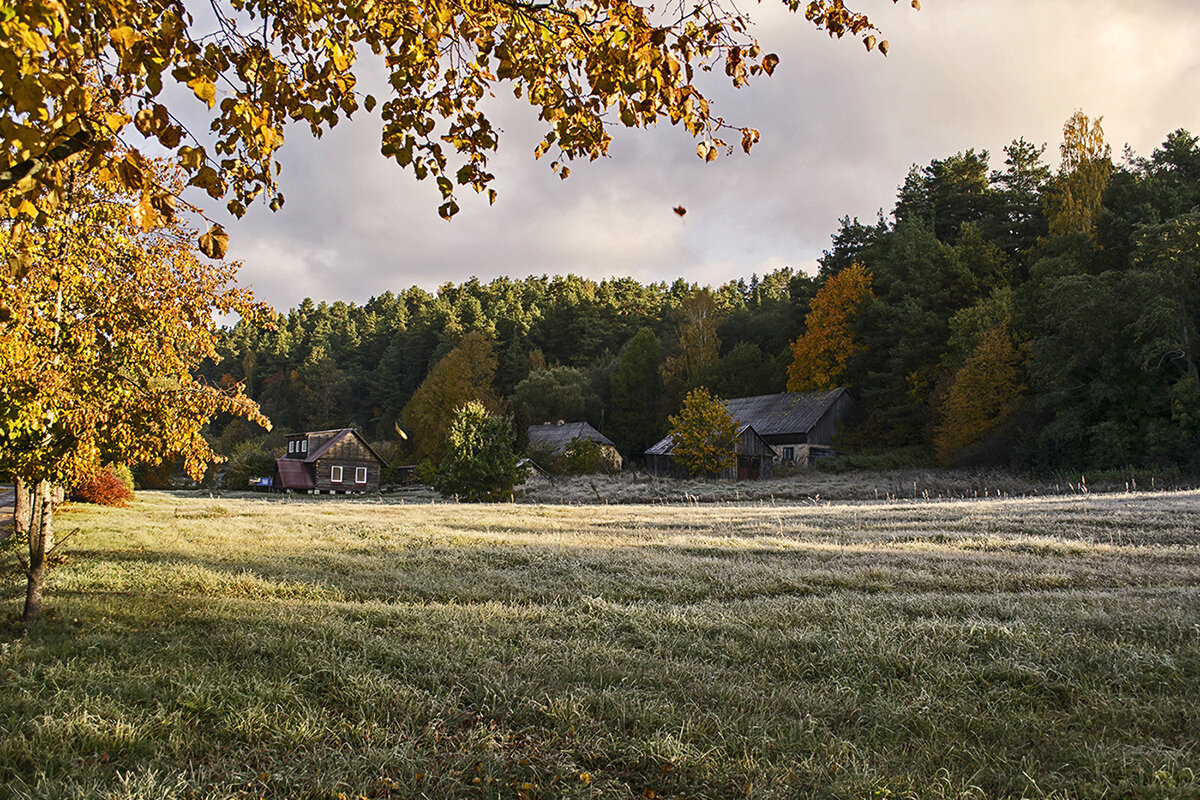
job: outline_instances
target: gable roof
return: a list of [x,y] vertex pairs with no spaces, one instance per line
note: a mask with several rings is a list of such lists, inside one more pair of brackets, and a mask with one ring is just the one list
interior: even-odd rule
[[561,423],[550,423],[529,426],[527,430],[530,445],[537,447],[552,447],[556,453],[563,453],[571,442],[576,439],[593,441],[598,444],[616,447],[613,442],[586,422]]
[[738,423],[752,425],[758,434],[765,436],[798,433],[808,433],[848,390],[843,387],[830,390],[806,392],[792,392],[731,399],[723,403]]
[[[357,438],[367,451],[379,461],[381,465],[386,466],[387,462],[376,452],[355,428],[344,428],[337,431],[319,447],[308,454],[301,462],[306,463],[313,463],[327,452],[336,444],[351,434]],[[330,431],[307,432],[306,436],[320,435],[330,433]]]

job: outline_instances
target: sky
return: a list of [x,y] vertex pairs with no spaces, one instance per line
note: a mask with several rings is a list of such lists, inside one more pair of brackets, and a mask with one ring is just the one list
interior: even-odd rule
[[881,209],[887,214],[910,167],[972,149],[989,151],[993,169],[1004,168],[1003,147],[1018,137],[1047,146],[1045,159],[1056,168],[1063,123],[1077,110],[1102,119],[1106,137],[1119,161],[1127,144],[1138,155],[1147,156],[1176,128],[1200,134],[1200,3],[1190,0],[924,0],[918,13],[906,1],[856,0],[850,7],[867,12],[892,46],[886,58],[851,39],[832,40],[773,0],[748,9],[762,47],[782,58],[772,78],[759,77],[738,91],[719,83],[704,88],[725,120],[761,130],[754,151],[702,162],[687,132],[665,123],[647,130],[615,128],[609,158],[571,164],[571,176],[562,182],[532,153],[541,136],[534,109],[499,92],[488,113],[503,135],[490,167],[499,196],[494,206],[463,189],[460,212],[451,222],[438,218],[439,191],[379,154],[379,117],[360,112],[318,141],[292,128],[280,154],[284,209],[273,213],[259,202],[242,220],[228,220],[231,258],[243,261],[239,281],[281,311],[305,299],[362,302],[385,291],[496,277],[571,273],[597,279],[627,275],[644,282],[676,280],[715,285],[786,266],[812,271],[844,215],[873,222]]

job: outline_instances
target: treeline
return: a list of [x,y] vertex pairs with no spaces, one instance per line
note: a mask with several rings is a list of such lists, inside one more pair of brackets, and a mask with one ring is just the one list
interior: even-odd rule
[[[1065,126],[1058,171],[1046,164],[1045,149],[1019,139],[1005,148],[1002,168],[992,169],[988,153],[969,150],[909,171],[892,212],[871,223],[844,218],[814,278],[788,268],[715,287],[618,279],[597,282],[572,275],[445,284],[432,294],[417,288],[372,298],[366,304],[305,302],[265,329],[240,324],[226,333],[209,379],[242,383],[281,431],[357,425],[404,460],[437,457],[441,408],[464,393],[514,417],[520,431],[528,422],[587,419],[633,457],[665,432],[665,420],[689,389],[703,385],[722,398],[845,384],[859,398],[862,412],[842,436],[844,449],[886,448],[946,463],[983,463],[1036,469],[1200,466],[1200,383],[1195,354],[1200,293],[1200,149],[1195,136],[1177,130],[1150,156],[1113,161],[1098,122],[1077,113]],[[233,420],[212,432],[226,453],[258,434]],[[414,434],[401,443],[396,427]]]

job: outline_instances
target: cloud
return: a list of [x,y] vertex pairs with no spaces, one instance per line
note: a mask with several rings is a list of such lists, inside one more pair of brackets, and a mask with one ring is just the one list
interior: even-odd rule
[[[231,227],[231,253],[246,262],[243,276],[265,300],[285,309],[305,297],[362,301],[374,294],[415,284],[431,289],[446,281],[555,272],[718,283],[777,265],[812,266],[844,215],[872,222],[879,210],[889,211],[908,168],[970,148],[990,151],[993,167],[1002,167],[1004,145],[1018,137],[1049,145],[1046,158],[1055,166],[1062,124],[1077,108],[1104,119],[1105,131],[1117,154],[1125,143],[1146,155],[1177,127],[1200,131],[1200,109],[1186,101],[1200,78],[1200,5],[1187,0],[1128,3],[1117,0],[973,0],[969,3],[927,3],[918,14],[902,4],[866,4],[893,47],[886,59],[852,40],[832,41],[781,7],[767,4],[753,10],[763,47],[783,57],[774,77],[737,92],[714,85],[713,98],[726,119],[759,127],[763,138],[749,157],[737,153],[704,165],[687,134],[666,124],[650,130],[617,130],[610,158],[572,165],[572,177],[562,182],[531,155],[540,133],[534,110],[510,97],[497,97],[491,113],[504,134],[492,166],[500,199],[490,208],[483,197],[464,197],[462,214],[450,223],[436,217],[437,190],[378,155],[378,118],[362,114],[314,143],[301,131],[292,132],[282,155],[285,208],[276,215],[258,208]],[[688,209],[682,220],[671,211],[677,205]]]

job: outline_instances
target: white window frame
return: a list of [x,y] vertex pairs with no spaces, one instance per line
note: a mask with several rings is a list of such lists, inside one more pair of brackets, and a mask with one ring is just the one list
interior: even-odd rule
[[343,467],[339,465],[335,465],[331,467],[331,478],[330,476],[331,483],[343,483]]
[[367,468],[361,466],[355,468],[355,484],[367,484]]
[[795,451],[793,447],[783,447],[782,452],[783,460],[790,461],[795,461]]
[[288,442],[288,453],[293,454],[296,452],[295,449],[296,442],[293,440]]
[[300,453],[307,453],[308,449],[308,443],[306,438],[305,440],[301,440],[300,445]]

